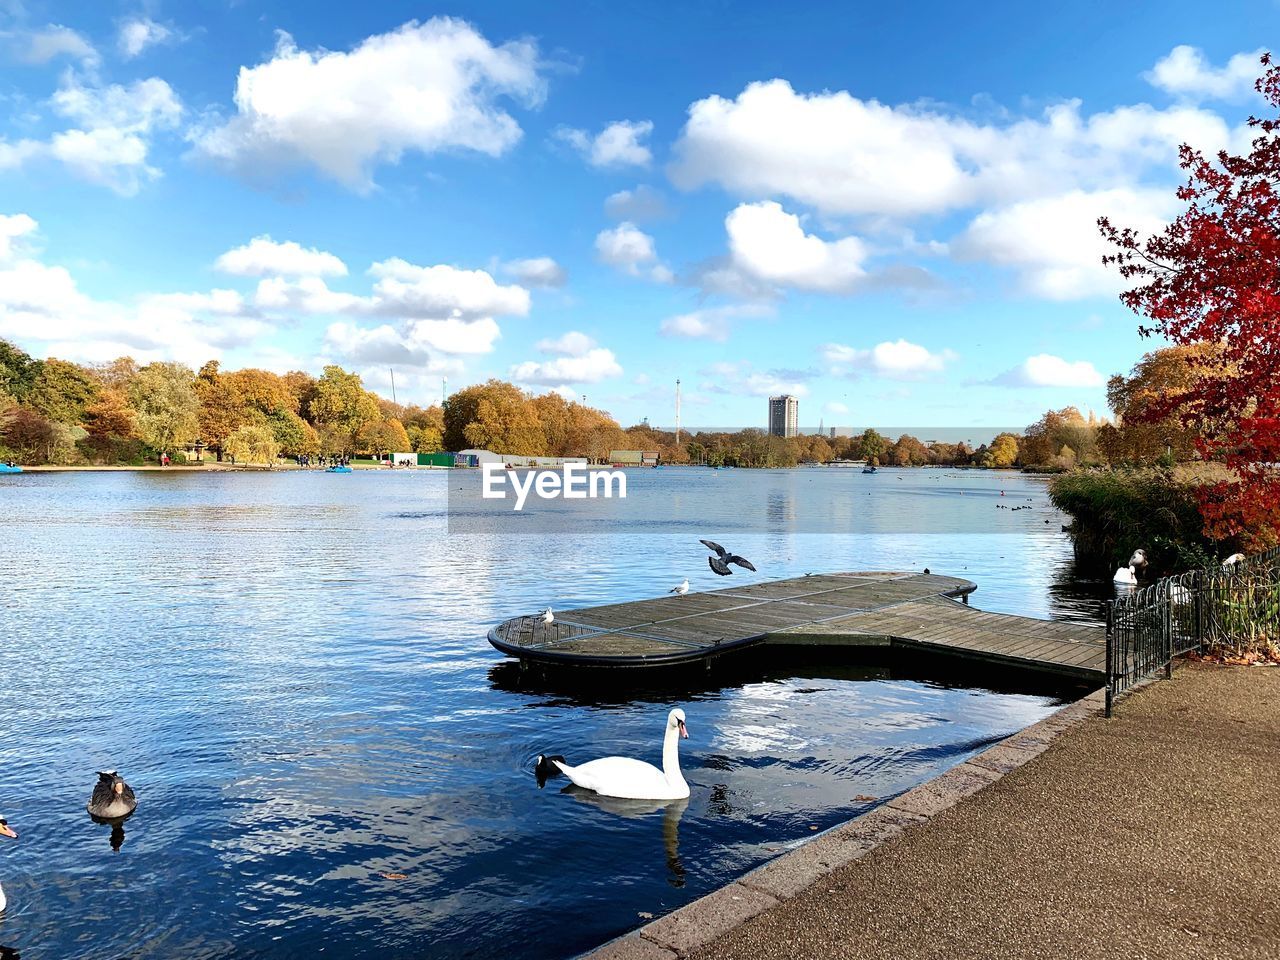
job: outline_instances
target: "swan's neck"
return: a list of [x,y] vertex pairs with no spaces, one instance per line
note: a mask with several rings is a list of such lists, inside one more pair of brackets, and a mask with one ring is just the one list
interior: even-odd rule
[[685,782],[680,769],[678,753],[679,734],[678,727],[669,727],[666,732],[663,749],[663,772],[666,779],[671,786],[683,785]]

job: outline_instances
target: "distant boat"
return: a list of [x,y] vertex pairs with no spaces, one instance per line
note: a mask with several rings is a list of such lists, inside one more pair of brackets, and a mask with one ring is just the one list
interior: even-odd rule
[[353,469],[349,466],[343,465],[336,465],[326,468],[325,472],[332,473],[352,473]]
[[879,472],[875,466],[868,466],[863,468],[862,473],[865,474],[873,474]]
[[18,465],[12,465],[0,463],[0,474],[18,474],[23,472],[23,468]]

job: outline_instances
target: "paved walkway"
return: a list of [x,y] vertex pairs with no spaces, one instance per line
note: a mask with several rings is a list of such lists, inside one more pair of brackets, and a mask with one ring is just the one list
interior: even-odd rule
[[1062,958],[1069,960],[1132,958],[1280,958],[1280,669],[1189,665],[1121,701],[1113,720],[1093,716],[1059,736],[1043,754],[959,803],[899,835],[689,955],[697,960],[770,960],[776,958]]

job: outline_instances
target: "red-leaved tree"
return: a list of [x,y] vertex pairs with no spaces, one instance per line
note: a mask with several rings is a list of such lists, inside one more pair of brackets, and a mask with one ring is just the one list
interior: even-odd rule
[[[1238,156],[1222,151],[1211,158],[1185,144],[1180,147],[1180,164],[1189,178],[1177,192],[1187,209],[1160,233],[1147,238],[1100,218],[1099,229],[1117,251],[1103,259],[1138,284],[1121,296],[1123,302],[1150,322],[1139,327],[1145,337],[1157,332],[1176,344],[1221,344],[1221,349],[1198,354],[1196,375],[1188,392],[1171,399],[1169,410],[1153,403],[1145,413],[1152,421],[1176,414],[1197,432],[1200,455],[1226,463],[1233,479],[1202,488],[1200,506],[1207,536],[1220,540],[1236,539],[1259,545],[1275,541],[1280,533],[1280,118],[1251,117],[1248,124],[1258,132],[1247,155]],[[1273,108],[1280,110],[1280,68],[1262,56],[1263,74],[1255,86]]]

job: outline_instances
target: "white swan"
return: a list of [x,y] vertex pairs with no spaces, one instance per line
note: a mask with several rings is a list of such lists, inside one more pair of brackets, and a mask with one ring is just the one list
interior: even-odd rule
[[563,757],[539,755],[537,762],[540,777],[558,770],[576,785],[606,797],[639,800],[675,800],[687,798],[691,792],[680,771],[678,755],[678,739],[688,737],[683,709],[673,708],[668,715],[663,745],[663,769],[659,770],[649,763],[625,757],[608,757],[595,760],[575,767],[565,763]]
[[679,584],[671,589],[668,593],[673,593],[682,596],[686,595],[689,590],[689,582],[687,578]]
[[1119,584],[1137,585],[1137,578],[1133,565],[1125,567],[1121,567],[1117,569],[1113,577],[1113,582]]
[[[16,839],[18,835],[8,825],[6,819],[0,815],[0,836]],[[3,913],[7,905],[7,901],[2,886],[0,886],[0,913]]]

